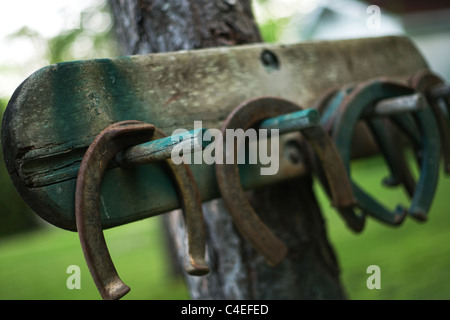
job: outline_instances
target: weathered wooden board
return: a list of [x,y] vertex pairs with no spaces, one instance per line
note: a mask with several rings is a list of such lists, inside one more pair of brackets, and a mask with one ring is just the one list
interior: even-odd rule
[[[39,70],[24,81],[14,94],[4,115],[2,130],[3,151],[8,171],[17,189],[33,210],[43,218],[56,226],[70,230],[76,230],[74,211],[74,192],[77,172],[84,153],[96,135],[109,125],[122,120],[138,120],[154,124],[168,134],[178,128],[193,129],[195,121],[201,120],[205,128],[219,128],[229,112],[244,100],[261,96],[282,97],[309,108],[324,93],[331,88],[382,76],[393,80],[404,81],[417,71],[428,66],[421,55],[409,39],[402,37],[383,37],[379,38],[316,42],[288,45],[261,44],[108,59],[70,62],[53,65]],[[159,163],[123,170],[112,164],[105,177],[102,187],[102,221],[106,228],[169,211],[178,207],[175,190]],[[241,171],[244,188],[250,188],[293,177],[305,171],[304,163],[291,163],[287,157],[281,156],[279,173],[274,176],[259,176],[257,167],[248,166]],[[219,196],[212,165],[191,165],[204,201]]]

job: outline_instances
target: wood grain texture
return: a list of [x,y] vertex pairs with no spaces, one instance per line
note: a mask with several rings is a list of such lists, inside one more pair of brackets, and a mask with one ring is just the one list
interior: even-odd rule
[[114,15],[121,18],[115,20],[117,33],[127,54],[143,54],[215,47],[222,46],[231,46],[258,42],[262,40],[252,14],[250,1],[223,0],[217,1],[200,0],[192,1],[137,0],[132,1],[113,0],[109,2]]

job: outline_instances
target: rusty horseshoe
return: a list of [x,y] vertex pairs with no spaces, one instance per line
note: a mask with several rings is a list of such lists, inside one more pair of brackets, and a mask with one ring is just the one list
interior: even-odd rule
[[[108,250],[103,233],[100,209],[100,192],[101,182],[109,163],[117,153],[130,146],[146,142],[162,135],[155,126],[138,121],[123,121],[114,124],[103,130],[93,141],[86,152],[81,163],[77,178],[75,197],[75,211],[77,227],[81,244],[86,261],[94,281],[103,299],[119,299],[129,292],[130,288],[121,280],[115,268]],[[176,183],[181,196],[180,201],[187,218],[188,240],[190,245],[190,258],[186,269],[192,275],[202,275],[209,271],[204,260],[205,245],[204,238],[204,229],[200,198],[195,192],[196,188],[190,187],[188,192],[182,183],[193,182],[192,174],[188,169],[180,167],[171,167],[173,175],[177,178]]]
[[[275,265],[281,262],[287,252],[286,246],[268,227],[257,215],[247,199],[240,182],[238,167],[235,160],[233,163],[216,163],[215,167],[217,180],[221,194],[229,210],[235,224],[238,229],[264,257],[268,264]],[[300,130],[304,135],[318,156],[324,168],[324,172],[329,182],[334,207],[351,207],[355,204],[350,182],[347,177],[345,168],[330,138],[320,126],[315,126]],[[262,120],[301,110],[301,107],[289,101],[283,99],[270,97],[262,97],[245,101],[233,110],[223,124],[222,129],[225,144],[227,129],[247,129],[258,125]],[[234,144],[235,151],[237,146]]]

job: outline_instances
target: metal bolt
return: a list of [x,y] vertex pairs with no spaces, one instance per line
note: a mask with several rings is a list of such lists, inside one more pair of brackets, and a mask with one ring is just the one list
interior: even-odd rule
[[320,113],[315,109],[306,109],[280,116],[267,119],[262,121],[259,126],[260,129],[278,129],[280,134],[292,132],[308,128],[319,124],[320,120]]
[[369,109],[364,113],[364,117],[369,118],[369,117],[386,116],[397,114],[417,111],[426,109],[426,101],[424,97],[421,93],[414,93],[416,94],[407,95],[388,99],[384,99],[378,102],[374,107]]
[[263,51],[261,54],[260,58],[263,64],[266,68],[268,70],[276,70],[280,68],[280,64],[278,59],[276,55],[271,51],[267,50],[263,50]]
[[436,98],[449,98],[450,96],[450,84],[439,84],[430,89],[430,93],[431,97]]
[[153,162],[165,160],[171,158],[172,149],[176,146],[180,146],[181,150],[190,150],[192,153],[203,150],[209,144],[202,141],[203,133],[207,130],[203,128],[201,129],[197,129],[184,133],[160,139],[131,147],[117,155],[115,159],[121,167],[128,167]]

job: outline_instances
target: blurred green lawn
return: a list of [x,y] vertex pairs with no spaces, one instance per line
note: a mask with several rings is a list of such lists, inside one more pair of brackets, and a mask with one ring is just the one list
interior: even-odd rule
[[[367,221],[365,230],[360,234],[355,234],[347,228],[330,205],[317,183],[315,187],[326,220],[330,241],[334,247],[340,263],[343,283],[350,299],[450,299],[450,216],[448,210],[450,187],[450,178],[442,174],[434,203],[427,222],[421,223],[409,218],[399,227],[388,226],[371,219]],[[85,263],[77,234],[48,226],[40,230],[0,240],[0,299],[100,299]],[[131,287],[131,292],[123,299],[189,299],[183,280],[173,278],[167,265],[168,257],[164,251],[159,218],[153,218],[106,231],[105,236],[111,253],[122,280]],[[408,204],[401,188],[386,189],[380,182],[387,172],[378,157],[354,163],[352,173],[361,184],[392,208],[398,203]],[[66,270],[69,265],[81,266],[81,290],[69,290],[66,286],[67,275]],[[366,287],[367,267],[374,264],[381,268],[381,289],[370,290]]]
[[[350,299],[411,299],[415,300],[442,299],[450,299],[450,216],[449,211],[450,177],[445,175],[441,168],[441,176],[433,204],[427,222],[420,222],[408,217],[401,226],[392,227],[372,219],[366,221],[366,227],[361,234],[354,234],[345,227],[341,219],[326,205],[322,205],[326,215],[330,241],[334,246],[340,263],[342,279]],[[385,188],[380,182],[381,178],[387,176],[387,169],[378,157],[361,161],[355,161],[352,167],[352,174],[356,181],[383,203],[393,208],[399,203],[406,205],[409,203],[402,188]],[[381,270],[381,289],[369,290],[366,285],[366,280],[371,275],[366,273],[367,267],[373,264],[379,266]],[[323,193],[318,192],[320,203],[325,204]],[[413,170],[415,165],[411,163]]]
[[[51,300],[86,299],[101,299],[88,270],[79,241],[78,234],[50,226],[42,230],[35,231],[22,235],[14,236],[0,242],[0,299],[19,299],[23,300],[38,299]],[[113,229],[105,230],[105,236],[112,258],[122,280],[131,287],[131,292],[122,299],[150,299],[154,300],[177,299],[187,299],[188,295],[182,280],[173,278],[168,267],[168,258],[164,251],[159,218],[152,218]],[[69,290],[66,285],[66,281],[71,274],[65,273],[69,265],[78,265],[81,270],[81,289]]]

